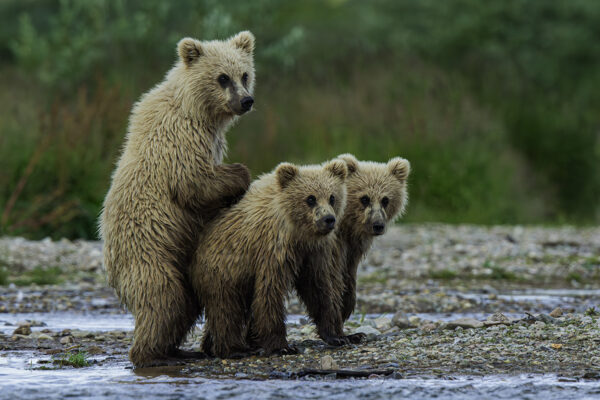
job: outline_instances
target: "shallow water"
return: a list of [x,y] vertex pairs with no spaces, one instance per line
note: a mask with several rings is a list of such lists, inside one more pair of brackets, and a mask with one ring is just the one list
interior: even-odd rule
[[373,400],[397,398],[426,399],[440,398],[451,399],[475,399],[486,398],[509,399],[537,399],[542,398],[546,400],[571,398],[596,399],[600,397],[600,383],[592,381],[562,382],[556,375],[496,375],[483,377],[461,376],[443,378],[372,379],[368,380],[270,380],[262,381],[226,379],[222,380],[206,379],[196,376],[185,376],[174,370],[134,371],[124,368],[126,364],[108,367],[94,367],[77,370],[70,369],[43,371],[30,369],[37,362],[24,354],[18,357],[0,357],[0,399],[63,399],[67,398],[90,399],[315,399],[327,398],[331,400],[342,399],[364,398]]
[[[181,367],[130,370],[128,360],[112,362],[80,369],[39,370],[38,358],[30,351],[14,351],[0,354],[0,399],[131,399],[316,399],[325,398],[329,400],[363,398],[375,400],[397,398],[426,399],[440,398],[449,399],[475,399],[486,398],[509,399],[600,399],[600,383],[596,381],[566,381],[555,375],[521,375],[451,376],[442,378],[412,377],[396,379],[342,380],[287,380],[207,379],[196,373],[181,373]],[[76,327],[88,331],[133,330],[133,320],[129,314],[60,313],[0,314],[0,332],[10,334],[18,321],[31,320],[44,322],[45,326],[31,328],[58,330]],[[498,298],[532,301],[540,305],[542,312],[557,305],[574,304],[580,309],[594,303],[598,304],[600,290],[587,291],[569,290],[530,290],[526,291],[498,294]],[[422,319],[447,320],[467,316],[483,319],[490,314],[476,313],[454,313],[450,314],[418,314]],[[487,295],[475,294],[460,294],[481,301],[487,301]],[[288,317],[288,322],[295,323],[301,316],[293,315]],[[101,361],[105,356],[90,359]]]

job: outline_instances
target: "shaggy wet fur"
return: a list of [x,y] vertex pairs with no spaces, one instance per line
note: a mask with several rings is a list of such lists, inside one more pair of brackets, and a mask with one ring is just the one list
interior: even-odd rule
[[358,264],[370,248],[375,236],[384,234],[387,226],[403,213],[408,202],[407,181],[410,171],[410,163],[402,158],[393,158],[388,163],[360,162],[353,156],[349,154],[345,154],[338,157],[346,162],[348,167],[347,190],[347,204],[344,215],[339,228],[336,233],[338,247],[340,251],[341,266],[343,283],[340,296],[342,300],[341,315],[342,324],[348,319],[354,310],[356,302],[356,279]]
[[[299,290],[331,290],[327,288],[310,286],[310,277],[304,276],[303,265],[310,257],[330,257],[334,242],[331,219],[342,215],[345,202],[345,181],[347,169],[343,161],[335,160],[322,167],[299,167],[285,163],[279,165],[274,172],[263,176],[253,183],[241,201],[212,221],[202,234],[192,268],[192,282],[199,302],[205,310],[206,322],[204,329],[203,350],[208,354],[220,357],[229,357],[248,351],[253,345],[262,348],[265,354],[295,352],[287,343],[285,321],[285,297],[300,279],[306,279],[309,288]],[[316,312],[331,314],[335,310],[333,306]]]
[[[136,367],[156,365],[179,353],[177,348],[197,319],[200,308],[189,283],[189,266],[200,232],[204,226],[220,209],[243,195],[250,183],[250,172],[241,164],[223,165],[222,161],[227,149],[225,134],[232,122],[243,112],[235,100],[252,95],[254,83],[253,50],[254,38],[250,32],[242,32],[228,40],[203,42],[188,38],[182,39],[177,46],[179,59],[163,81],[143,96],[133,108],[124,149],[112,179],[100,220],[100,234],[104,242],[104,263],[110,284],[135,318],[134,342],[130,351],[130,359]],[[229,76],[229,84],[225,87],[218,81],[221,74]]]

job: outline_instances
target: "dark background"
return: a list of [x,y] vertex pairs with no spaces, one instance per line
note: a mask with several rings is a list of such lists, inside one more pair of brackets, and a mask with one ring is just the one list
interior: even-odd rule
[[499,1],[463,0],[279,1],[50,1],[4,0],[0,6],[0,234],[44,237],[95,238],[97,217],[123,140],[132,103],[160,80],[175,61],[175,45],[182,36],[220,40],[247,28],[256,35],[256,110],[239,121],[229,132],[229,161],[246,163],[255,175],[273,168],[279,161],[319,162],[343,152],[353,152],[358,158],[380,161],[399,155],[411,160],[413,170],[407,221],[497,224],[596,224],[600,219],[600,1],[545,1],[521,0]]

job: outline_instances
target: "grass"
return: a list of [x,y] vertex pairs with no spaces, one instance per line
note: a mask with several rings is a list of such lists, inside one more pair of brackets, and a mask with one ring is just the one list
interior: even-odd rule
[[452,280],[458,277],[458,273],[454,271],[449,269],[442,269],[440,270],[430,271],[429,275],[432,279],[445,280]]
[[71,352],[63,354],[58,358],[53,359],[53,364],[60,366],[58,367],[70,366],[76,368],[81,368],[86,367],[90,365],[89,361],[87,359],[88,356],[86,352],[79,351],[76,353],[71,353]]
[[8,270],[4,267],[0,267],[0,286],[3,286],[8,285],[9,281],[8,282],[9,275]]
[[13,283],[18,286],[27,286],[32,284],[43,285],[51,285],[60,283],[62,281],[61,277],[63,272],[61,268],[57,266],[47,268],[37,267],[30,271],[25,272],[22,276],[11,281]]
[[584,280],[581,274],[574,272],[570,272],[565,278],[565,280],[568,282],[572,282],[574,281],[580,283]]

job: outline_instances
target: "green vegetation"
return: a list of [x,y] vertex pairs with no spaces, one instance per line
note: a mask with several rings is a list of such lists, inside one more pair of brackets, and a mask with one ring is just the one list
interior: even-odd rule
[[442,270],[432,271],[429,274],[432,279],[447,280],[451,280],[456,279],[458,275],[456,271],[448,269],[440,269]]
[[593,306],[591,307],[590,307],[585,311],[585,315],[590,316],[598,316],[600,314],[597,309]]
[[574,272],[570,272],[565,278],[566,281],[569,282],[575,282],[580,283],[584,280],[581,274]]
[[9,283],[8,279],[9,273],[8,275],[8,271],[5,267],[1,266],[0,267],[0,286],[4,286],[8,284]]
[[61,354],[59,358],[53,358],[53,364],[60,366],[58,367],[71,366],[75,368],[79,368],[86,367],[90,365],[89,361],[87,359],[87,353],[79,351],[77,353],[73,353],[69,352],[64,354]]
[[[20,275],[18,279],[11,280],[18,286],[25,286],[33,284],[42,285],[48,285],[57,284],[61,282],[61,277],[62,271],[60,267],[57,266],[53,267],[45,268],[37,267]],[[8,284],[8,278],[7,281]]]
[[140,95],[159,81],[175,60],[175,45],[180,37],[223,38],[243,29],[251,29],[257,37],[257,78],[256,111],[245,117],[229,132],[230,160],[247,164],[256,176],[282,161],[317,162],[344,152],[354,152],[359,158],[381,161],[400,154],[410,160],[413,167],[407,220],[459,223],[598,223],[600,214],[600,142],[597,129],[600,125],[600,3],[588,1],[550,2],[515,0],[506,2],[410,0],[343,0],[288,2],[270,0],[217,2],[213,0],[165,2],[157,0],[108,1],[58,0],[23,1],[9,0],[0,3],[0,133],[0,234],[91,238],[96,236],[96,221],[125,132],[130,108]]

